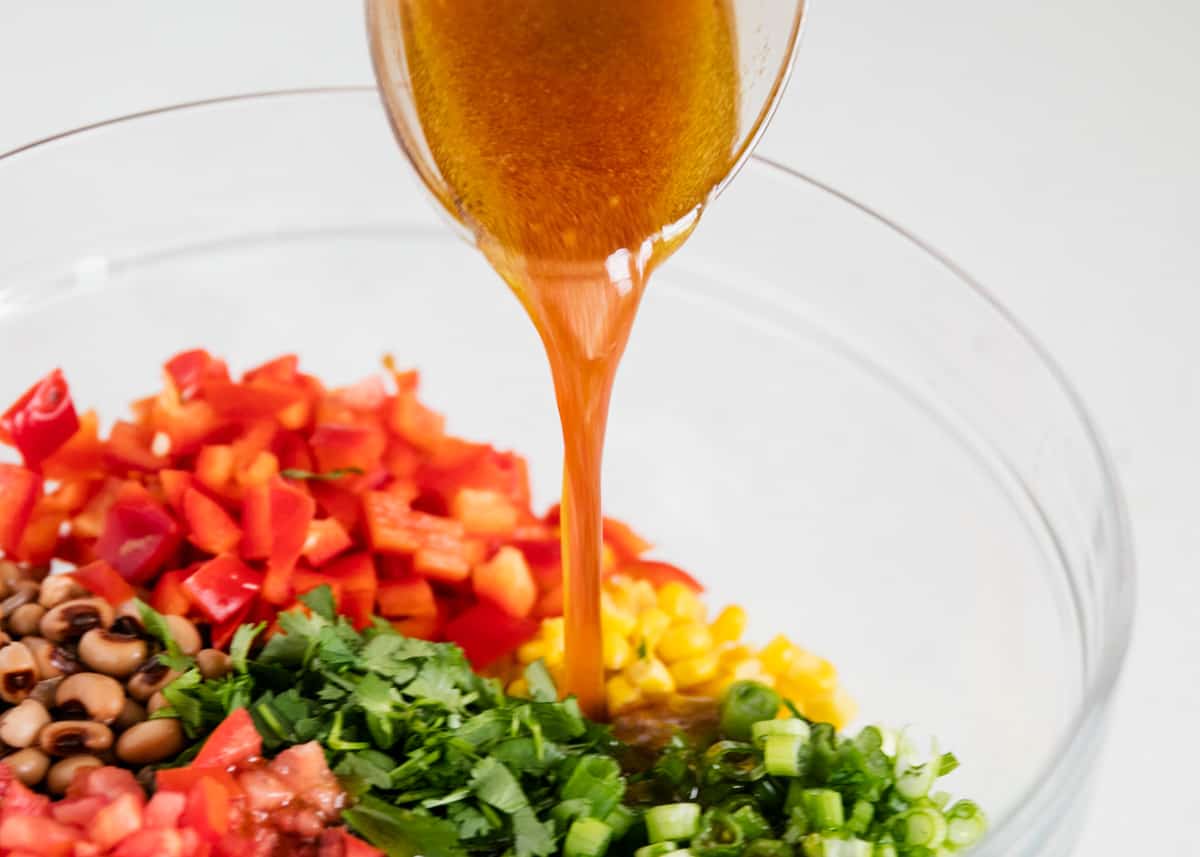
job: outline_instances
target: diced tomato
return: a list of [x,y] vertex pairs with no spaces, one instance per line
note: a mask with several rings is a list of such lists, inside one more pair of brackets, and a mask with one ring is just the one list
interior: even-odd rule
[[403,578],[386,580],[380,583],[377,595],[379,614],[391,618],[410,617],[436,617],[438,612],[434,593],[431,585],[425,577],[415,574]]
[[155,453],[152,449],[153,443],[153,433],[148,428],[123,421],[118,421],[113,425],[105,446],[105,457],[111,467],[119,472],[134,471],[155,472],[167,466],[168,459]]
[[200,566],[182,582],[182,587],[192,604],[212,622],[219,623],[226,621],[247,607],[257,596],[263,584],[263,575],[249,567],[236,556],[225,554],[216,557]]
[[130,482],[123,485],[105,518],[104,527],[95,548],[98,556],[104,559],[128,581],[136,585],[145,582],[153,576],[173,554],[179,542],[179,527],[165,509],[151,497],[144,487],[137,483]]
[[216,502],[195,488],[188,488],[184,493],[182,505],[184,519],[188,527],[187,537],[190,542],[200,549],[213,554],[221,554],[235,549],[240,543],[242,536],[241,530],[231,516]]
[[353,542],[343,525],[335,518],[326,518],[311,521],[303,548],[303,556],[311,565],[319,567],[351,547]]
[[242,520],[242,539],[239,552],[246,559],[264,559],[269,557],[273,540],[270,517],[270,489],[268,485],[253,485],[246,488],[243,495]]
[[539,622],[529,618],[513,617],[497,606],[488,602],[479,602],[451,619],[444,628],[444,636],[461,647],[475,669],[483,669],[502,657],[511,653],[519,646],[533,637],[539,628]]
[[227,768],[262,756],[262,742],[248,711],[241,707],[231,712],[211,734],[192,763],[193,767],[202,768],[206,767]]
[[17,448],[27,467],[35,468],[67,442],[76,432],[80,426],[69,389],[61,370],[55,369],[27,391],[0,417],[0,437]]
[[203,446],[197,457],[194,470],[196,479],[204,485],[214,490],[219,491],[233,480],[235,469],[235,458],[232,446],[225,444]]
[[327,829],[322,835],[317,857],[384,857],[384,853],[358,838],[353,836],[343,827]]
[[0,463],[0,546],[8,553],[14,552],[19,545],[41,490],[41,480],[34,472],[12,464]]
[[141,828],[143,824],[143,801],[130,794],[122,794],[94,815],[87,827],[88,838],[103,851],[110,849]]
[[267,573],[263,581],[262,597],[270,603],[281,605],[287,603],[291,596],[290,578],[303,549],[315,511],[315,502],[307,492],[280,479],[276,479],[269,485],[270,521],[272,541],[268,559]]
[[326,796],[336,797],[341,791],[339,783],[328,767],[324,751],[319,743],[311,741],[286,748],[267,764],[268,769],[308,802],[314,805],[322,805]]
[[617,566],[614,573],[635,579],[649,581],[656,589],[669,582],[681,583],[698,593],[705,591],[703,585],[688,573],[671,564],[658,561],[644,560]]
[[230,769],[234,766],[218,767],[198,767],[194,763],[185,767],[161,769],[155,772],[156,795],[163,793],[177,794],[184,798],[185,805],[187,795],[195,784],[205,777],[214,779],[223,784],[231,795],[238,791],[238,781]]
[[326,566],[325,571],[329,576],[339,581],[341,586],[341,611],[360,630],[370,624],[377,593],[378,582],[376,569],[372,556],[368,553],[363,552],[344,557]]
[[68,797],[102,797],[110,801],[120,795],[132,795],[140,804],[145,802],[144,792],[131,771],[113,766],[101,766],[84,769],[77,773],[69,785],[67,792]]
[[200,834],[201,838],[211,842],[217,841],[228,832],[230,820],[230,793],[223,784],[214,778],[205,776],[196,782],[188,793],[186,805],[180,820],[182,826],[194,829]]
[[192,572],[188,570],[173,570],[162,573],[159,577],[151,594],[150,603],[155,610],[166,615],[186,615],[191,606],[191,600],[183,587],[183,582]]
[[11,814],[6,814],[2,823],[0,821],[0,853],[9,853],[15,851],[25,851],[45,857],[67,857],[81,837],[75,829],[50,818]]
[[119,844],[113,853],[113,857],[203,857],[195,848],[185,849],[185,834],[179,830],[159,828],[145,828],[133,834]]
[[172,828],[177,826],[186,804],[186,794],[180,791],[163,790],[156,791],[147,803],[144,810],[144,826],[155,828]]
[[3,782],[3,796],[0,806],[3,815],[21,815],[39,817],[50,816],[50,800],[45,796],[33,792],[13,777],[12,769],[5,765],[0,765],[0,782]]
[[520,618],[528,616],[533,608],[537,597],[537,589],[528,565],[521,551],[511,546],[501,547],[492,559],[475,567],[472,576],[474,590],[481,599],[489,601],[500,607],[508,615]]
[[109,804],[109,799],[101,796],[89,796],[87,797],[68,797],[53,803],[50,808],[51,817],[58,822],[78,828],[86,828],[91,819],[103,808]]
[[104,599],[114,606],[118,606],[134,598],[136,594],[132,586],[104,560],[98,560],[74,570],[69,574],[83,587],[95,595]]

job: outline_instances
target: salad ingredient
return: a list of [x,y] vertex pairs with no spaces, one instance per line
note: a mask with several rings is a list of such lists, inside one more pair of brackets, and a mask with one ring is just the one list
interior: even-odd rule
[[66,443],[78,430],[79,422],[69,389],[61,370],[56,369],[25,392],[0,418],[0,437],[17,448],[28,468],[37,470],[42,462]]

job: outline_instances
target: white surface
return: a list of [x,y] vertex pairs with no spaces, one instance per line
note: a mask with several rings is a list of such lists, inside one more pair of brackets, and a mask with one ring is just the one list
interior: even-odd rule
[[[1130,501],[1141,569],[1139,622],[1082,854],[1184,854],[1195,845],[1186,821],[1200,805],[1179,753],[1196,755],[1189,737],[1200,714],[1200,631],[1194,619],[1199,590],[1200,370],[1198,270],[1200,258],[1200,5],[1191,0],[1015,2],[829,0],[815,5],[791,90],[760,151],[849,192],[933,242],[995,291],[1056,355],[1087,399],[1115,454]],[[337,83],[370,81],[357,3],[211,0],[203,5],[153,2],[0,2],[0,150],[72,126],[149,107],[231,92]]]

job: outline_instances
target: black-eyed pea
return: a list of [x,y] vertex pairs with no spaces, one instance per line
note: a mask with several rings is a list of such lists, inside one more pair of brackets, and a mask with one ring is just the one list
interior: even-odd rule
[[52,678],[40,680],[35,686],[29,698],[38,701],[45,707],[49,709],[55,706],[56,695],[58,686],[62,680],[61,676]]
[[10,768],[15,778],[24,785],[31,788],[41,783],[45,777],[50,766],[50,757],[37,747],[29,747],[12,753],[0,760],[0,764],[4,764]]
[[13,704],[19,703],[31,694],[38,680],[37,665],[30,650],[20,642],[12,642],[0,648],[0,699]]
[[169,630],[174,641],[185,655],[196,655],[202,647],[202,638],[194,623],[184,617],[176,615],[167,615],[165,619]]
[[51,721],[50,714],[44,705],[34,699],[28,698],[0,715],[0,741],[10,747],[21,749],[31,747],[37,742],[40,731]]
[[226,653],[216,648],[205,648],[196,653],[196,665],[203,677],[209,680],[218,679],[228,674],[232,668],[231,657]]
[[94,721],[74,720],[53,721],[43,728],[39,736],[39,745],[42,750],[52,756],[64,758],[79,754],[100,755],[113,746],[113,733],[108,726]]
[[87,768],[102,767],[104,763],[101,759],[94,755],[88,754],[77,754],[63,759],[53,764],[49,769],[46,775],[46,785],[51,794],[60,795],[64,794],[78,772]]
[[126,690],[130,697],[140,702],[145,702],[157,692],[161,690],[181,675],[178,671],[169,668],[156,657],[151,657],[129,678],[126,684]]
[[135,672],[147,658],[148,651],[146,642],[138,637],[117,633],[101,628],[92,628],[81,637],[78,646],[79,659],[90,668],[102,673],[122,679],[127,678]]
[[111,726],[117,731],[123,731],[146,720],[148,715],[147,708],[126,696],[123,709]]
[[37,667],[39,679],[45,680],[76,673],[82,670],[82,666],[71,650],[42,637],[30,636],[22,639],[21,643],[27,647],[33,655]]
[[130,765],[144,765],[157,763],[173,757],[184,748],[184,734],[178,720],[171,718],[161,718],[144,721],[133,726],[121,735],[115,746],[115,755],[120,761]]
[[77,598],[60,603],[49,610],[42,618],[40,625],[41,636],[53,642],[59,642],[77,640],[92,628],[107,628],[113,623],[113,608],[105,600],[98,598]]
[[147,714],[153,714],[163,708],[169,707],[170,704],[161,690],[156,692],[151,696],[146,704]]
[[126,699],[124,690],[119,682],[112,677],[96,673],[78,673],[62,680],[56,691],[56,706],[70,710],[78,710],[86,713],[88,718],[101,724],[110,724],[116,721],[123,711]]
[[47,610],[67,601],[87,597],[91,594],[72,577],[64,574],[57,574],[49,577],[42,582],[38,599],[38,603]]
[[0,603],[0,616],[7,617],[20,607],[37,601],[41,587],[36,582],[25,580],[18,580],[12,584],[8,593]]
[[37,634],[40,626],[40,621],[46,612],[46,608],[32,601],[17,608],[7,617],[6,622],[8,632],[17,637],[23,637]]

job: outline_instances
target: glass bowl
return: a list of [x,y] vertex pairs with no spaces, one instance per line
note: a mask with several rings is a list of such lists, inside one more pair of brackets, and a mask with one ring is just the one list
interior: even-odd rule
[[[979,855],[1065,854],[1074,841],[1130,630],[1134,574],[1127,523],[1112,468],[1076,396],[1044,353],[992,299],[937,253],[852,200],[772,163],[755,159],[713,206],[691,242],[652,282],[616,388],[605,473],[608,505],[710,585],[712,601],[744,603],[760,640],[781,631],[836,662],[867,723],[912,724],[939,737],[964,762],[948,787],[979,799],[994,821]],[[205,346],[240,368],[290,350],[327,380],[349,382],[375,370],[385,351],[422,370],[427,400],[448,414],[451,430],[514,448],[530,456],[539,501],[552,502],[559,483],[560,441],[550,382],[539,342],[517,304],[474,250],[447,229],[397,149],[373,89],[265,93],[152,111],[63,134],[0,157],[0,401],[9,401],[51,366],[63,366],[79,400],[110,419],[157,383],[160,362],[185,347]]]

